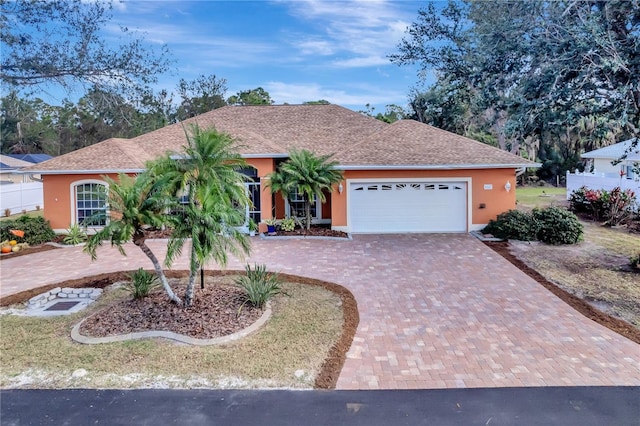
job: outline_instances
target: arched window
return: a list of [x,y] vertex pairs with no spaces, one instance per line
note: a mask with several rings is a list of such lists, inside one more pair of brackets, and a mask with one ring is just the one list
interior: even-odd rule
[[107,222],[107,185],[101,181],[82,181],[74,183],[72,190],[72,194],[73,204],[72,211],[74,215],[74,222],[79,225],[90,227],[96,227],[105,226]]

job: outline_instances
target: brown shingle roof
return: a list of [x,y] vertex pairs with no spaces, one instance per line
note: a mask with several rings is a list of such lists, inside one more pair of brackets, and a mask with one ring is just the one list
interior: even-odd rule
[[280,105],[276,106],[228,106],[205,113],[181,123],[171,125],[129,140],[113,138],[36,165],[30,168],[34,171],[53,171],[62,172],[134,170],[144,169],[144,162],[168,153],[179,153],[186,142],[185,131],[192,124],[196,123],[202,128],[214,127],[237,138],[239,153],[248,156],[284,156],[293,148],[310,150],[319,154],[335,154],[334,159],[344,166],[355,167],[377,166],[474,165],[534,165],[535,163],[481,143],[415,121],[405,120],[390,125],[378,120],[336,105]]
[[142,150],[138,150],[134,140],[116,138],[112,138],[102,142],[59,156],[33,166],[24,170],[35,170],[44,172],[63,171],[75,172],[86,171],[139,170],[144,169],[144,162],[154,157]]
[[[279,105],[274,106],[231,106],[220,108],[185,121],[185,125],[196,123],[202,128],[213,127],[236,137],[241,145],[240,150],[241,154],[287,154],[292,148],[312,150],[320,155],[338,152],[351,145],[360,141],[369,134],[384,129],[388,124],[337,105]],[[178,140],[182,141],[179,145],[184,144],[184,132],[181,125],[173,125],[139,137],[138,140],[153,141],[164,140],[171,141],[167,148],[174,149]]]
[[467,166],[527,165],[534,166],[534,162],[480,142],[412,120],[402,120],[394,123],[374,135],[336,155],[335,159],[343,166]]

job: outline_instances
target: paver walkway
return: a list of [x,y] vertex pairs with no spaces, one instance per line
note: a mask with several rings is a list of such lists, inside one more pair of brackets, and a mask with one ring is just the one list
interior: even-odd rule
[[[265,263],[272,270],[335,282],[349,288],[357,299],[360,315],[360,324],[337,385],[337,389],[401,389],[475,387],[618,385],[640,385],[640,346],[582,316],[472,236],[466,235],[416,234],[412,235],[358,235],[351,241],[289,240],[253,240],[251,262]],[[2,261],[0,265],[0,295],[74,278],[106,272],[152,266],[139,250],[131,245],[126,258],[110,247],[101,248],[95,263],[78,248],[60,249]],[[164,241],[153,241],[149,244],[157,254],[164,253]],[[176,262],[174,269],[187,269],[188,260],[184,256]],[[243,263],[232,259],[228,269],[243,269]]]

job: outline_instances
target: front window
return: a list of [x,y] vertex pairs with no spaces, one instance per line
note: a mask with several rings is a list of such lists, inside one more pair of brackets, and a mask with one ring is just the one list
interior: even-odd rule
[[[289,212],[289,216],[295,216],[299,218],[303,218],[306,216],[304,195],[297,192],[299,191],[295,190],[290,193],[288,198]],[[315,218],[319,215],[317,215],[317,207],[319,203],[317,203],[317,198],[315,195],[311,206],[311,216]]]
[[249,194],[250,204],[248,207],[248,216],[256,223],[260,223],[261,219],[261,203],[260,194],[261,190],[259,181],[254,182],[249,182],[245,184],[247,188]]
[[75,186],[76,211],[76,222],[78,225],[91,226],[105,226],[107,218],[107,190],[106,185],[99,183],[84,183]]

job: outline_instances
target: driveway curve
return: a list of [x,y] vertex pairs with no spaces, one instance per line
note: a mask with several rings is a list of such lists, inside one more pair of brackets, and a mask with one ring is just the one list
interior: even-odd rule
[[[605,386],[640,385],[640,346],[581,315],[472,236],[460,234],[413,234],[409,235],[356,235],[352,241],[318,240],[252,240],[252,256],[245,261],[267,264],[271,270],[334,282],[346,287],[355,295],[360,313],[360,323],[337,385],[337,389],[412,389],[539,386]],[[127,257],[122,257],[115,248],[99,248],[98,259],[95,263],[77,247],[48,251],[2,261],[0,265],[0,295],[4,296],[35,287],[106,272],[152,267],[138,248],[127,246]],[[150,246],[158,255],[165,251],[166,241],[149,241]],[[188,260],[183,256],[174,264],[174,269],[188,269]],[[227,269],[243,269],[244,262],[232,259]]]

